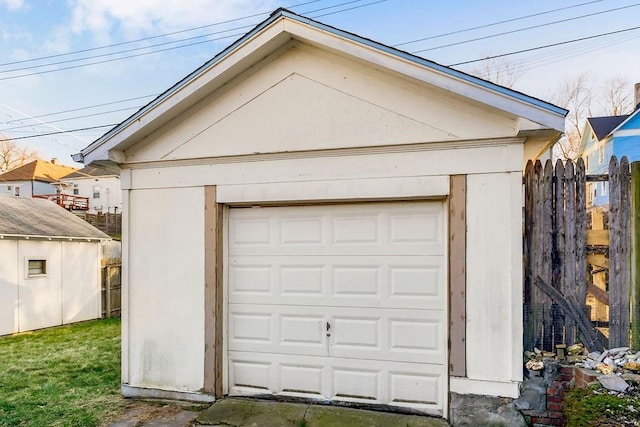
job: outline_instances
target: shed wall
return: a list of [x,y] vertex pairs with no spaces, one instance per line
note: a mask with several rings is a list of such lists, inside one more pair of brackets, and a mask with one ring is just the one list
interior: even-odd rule
[[[2,239],[0,243],[0,335],[27,331],[98,318],[101,316],[100,281],[100,265],[101,251],[99,243],[38,240]],[[46,261],[46,274],[28,277],[28,259]]]
[[10,334],[18,330],[18,308],[19,301],[18,286],[18,242],[15,240],[8,240],[4,239],[0,241],[0,335]]

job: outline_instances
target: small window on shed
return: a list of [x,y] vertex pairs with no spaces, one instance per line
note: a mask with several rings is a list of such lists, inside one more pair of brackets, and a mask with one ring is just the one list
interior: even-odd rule
[[28,259],[28,277],[37,276],[41,276],[46,275],[46,259]]

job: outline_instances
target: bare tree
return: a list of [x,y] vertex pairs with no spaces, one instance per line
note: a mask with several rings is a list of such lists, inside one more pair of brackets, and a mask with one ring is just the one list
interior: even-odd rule
[[521,76],[522,75],[522,71],[519,65],[505,57],[498,58],[485,59],[472,69],[471,74],[505,87],[512,88]]
[[604,111],[605,115],[623,115],[628,113],[633,110],[633,88],[627,79],[618,76],[607,80],[604,83],[601,90],[602,94],[600,102],[602,111]]
[[626,79],[619,77],[613,77],[598,85],[596,78],[591,77],[589,73],[583,73],[563,81],[550,99],[556,104],[569,110],[566,121],[565,134],[554,148],[554,155],[566,159],[575,160],[578,155],[584,127],[587,117],[621,115],[630,112],[633,107],[633,97],[632,88]]
[[3,173],[7,171],[39,158],[38,154],[35,150],[24,147],[20,147],[0,133],[0,173]]

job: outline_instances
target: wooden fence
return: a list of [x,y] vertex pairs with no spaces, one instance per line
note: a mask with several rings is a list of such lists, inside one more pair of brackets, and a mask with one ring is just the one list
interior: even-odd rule
[[102,213],[92,214],[80,211],[76,211],[74,214],[107,234],[113,235],[114,234],[121,235],[122,225],[122,213]]
[[122,265],[121,256],[121,243],[117,241],[112,241],[103,243],[103,257],[101,265],[102,303],[102,318],[121,317],[121,269]]
[[[544,166],[539,162],[526,164],[524,180],[525,193],[524,264],[524,343],[526,351],[535,348],[553,352],[556,344],[571,344],[581,341],[590,351],[628,345],[630,333],[630,214],[631,208],[629,163],[623,156],[620,165],[615,157],[611,159],[608,175],[586,176],[584,164],[581,159],[576,163],[558,161],[554,166],[550,160]],[[609,181],[608,229],[595,230],[586,206],[586,189],[588,181]],[[587,295],[601,305],[608,306],[608,320],[594,325],[591,314],[592,306],[586,305]],[[608,282],[596,287],[592,281],[593,265],[599,271],[608,270]]]

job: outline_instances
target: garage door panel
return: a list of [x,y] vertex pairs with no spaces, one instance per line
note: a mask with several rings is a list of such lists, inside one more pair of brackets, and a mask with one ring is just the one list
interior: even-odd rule
[[355,253],[371,255],[389,255],[443,254],[444,245],[444,216],[441,202],[427,203],[342,205],[337,209],[325,206],[311,206],[283,208],[258,208],[234,209],[233,215],[229,220],[229,255],[261,255],[267,251],[273,255],[350,255]]
[[267,352],[285,354],[289,353],[310,355],[327,356],[328,352],[326,342],[326,308],[320,307],[276,306],[262,305],[229,304],[229,330],[228,345],[230,351]]
[[409,408],[435,415],[443,415],[443,400],[445,395],[446,375],[444,366],[416,363],[388,362],[343,358],[325,358],[301,355],[276,355],[268,353],[258,353],[249,355],[241,352],[229,352],[229,396],[239,395],[274,394],[301,397],[320,400],[330,400],[346,402],[380,404]]
[[243,256],[230,258],[229,263],[230,292],[229,299],[231,303],[258,303],[279,304],[354,306],[371,307],[441,309],[445,303],[444,286],[445,276],[444,256],[407,256],[403,257],[359,256],[344,257],[338,256],[321,256],[312,258],[305,256],[289,256],[285,258],[276,256]]

